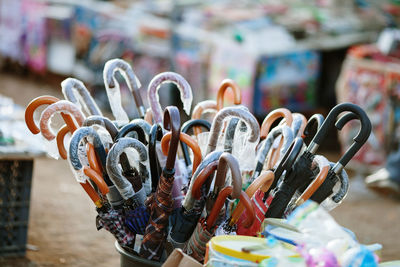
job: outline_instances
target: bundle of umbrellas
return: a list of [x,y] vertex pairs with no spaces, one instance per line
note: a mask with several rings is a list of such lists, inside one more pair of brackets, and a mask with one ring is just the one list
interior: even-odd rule
[[[348,178],[344,168],[369,137],[371,125],[366,113],[357,105],[350,103],[343,103],[334,107],[325,118],[320,114],[315,114],[307,120],[302,114],[292,113],[284,108],[275,109],[266,116],[261,125],[245,106],[241,106],[241,94],[237,85],[230,79],[222,81],[216,100],[208,100],[198,103],[190,114],[193,96],[191,88],[187,81],[177,73],[167,72],[156,75],[149,84],[147,94],[149,107],[146,111],[139,91],[140,83],[130,65],[121,59],[113,59],[106,63],[104,69],[104,81],[114,120],[105,118],[82,81],[71,78],[64,80],[61,85],[65,101],[52,96],[40,96],[31,101],[26,108],[25,121],[32,134],[41,134],[51,146],[57,147],[58,155],[69,162],[74,175],[95,205],[98,213],[96,220],[97,229],[105,229],[114,235],[121,246],[131,253],[153,261],[162,261],[171,249],[179,247],[200,262],[204,260],[206,244],[214,235],[229,234],[258,235],[265,218],[284,218],[306,200],[311,199],[330,209],[338,205],[346,195],[348,188]],[[329,132],[336,129],[341,130],[350,120],[359,120],[360,129],[351,146],[335,164],[321,155],[316,155],[318,148]],[[163,83],[174,83],[180,91],[184,111],[192,118],[183,124],[177,107],[169,106],[162,110],[159,102],[158,91]],[[130,120],[121,103],[120,85],[115,77],[116,72],[121,72],[133,96],[139,117]],[[224,108],[224,94],[229,87],[234,92],[234,106]],[[51,123],[56,113],[60,114],[65,125],[56,131]],[[39,125],[34,119],[35,110],[41,106],[47,106],[40,114]],[[137,234],[144,236],[138,250],[134,250]],[[308,145],[304,140],[312,140]]]

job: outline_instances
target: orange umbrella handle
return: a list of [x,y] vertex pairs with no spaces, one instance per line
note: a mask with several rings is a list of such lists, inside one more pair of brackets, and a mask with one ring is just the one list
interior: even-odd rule
[[255,207],[253,203],[247,194],[243,191],[241,191],[240,200],[244,204],[246,211],[247,216],[245,221],[243,223],[245,228],[248,228],[252,226],[254,222],[255,218]]
[[102,169],[96,154],[94,147],[92,143],[87,143],[86,148],[87,156],[90,168],[97,172],[98,174],[102,175]]
[[328,172],[330,168],[329,164],[322,167],[321,166],[320,171],[317,176],[311,183],[297,200],[296,199],[295,205],[298,206],[302,204],[311,197],[325,180],[327,176]]
[[206,226],[209,231],[212,227],[213,227],[224,204],[228,196],[230,196],[233,191],[233,187],[231,186],[227,186],[220,191],[211,211],[206,220]]
[[[212,100],[204,100],[206,101],[199,102],[194,108],[192,114],[192,119],[200,119],[204,111],[207,110],[213,109],[213,110],[217,111],[217,105],[216,101]],[[200,126],[195,126],[193,129],[194,133],[196,136],[202,132]]]
[[[255,179],[245,191],[248,197],[251,198],[259,188],[261,191],[266,192],[268,191],[273,182],[274,178],[274,173],[271,171],[265,171],[260,174],[260,176]],[[235,224],[238,220],[243,212],[245,207],[241,200],[239,202],[234,211],[233,212],[230,224]]]
[[[41,132],[40,131],[39,127],[35,124],[33,117],[35,111],[39,106],[46,105],[50,105],[55,103],[59,101],[59,99],[55,97],[46,95],[45,96],[41,96],[34,99],[29,103],[25,111],[25,121],[28,128],[33,134],[37,134]],[[64,120],[67,124],[71,126],[74,125],[72,117],[70,115],[63,113],[61,113],[62,116]],[[75,129],[71,128],[70,130],[72,131]]]
[[[194,156],[193,166],[192,171],[192,175],[195,172],[202,159],[202,156],[200,148],[196,140],[195,140],[191,137],[185,133],[181,132],[180,135],[180,140],[186,144],[192,149]],[[169,142],[171,138],[171,132],[168,132],[168,133],[164,135],[161,141],[161,146],[163,154],[166,155],[168,154],[169,146]]]
[[106,195],[109,191],[109,189],[107,185],[102,177],[102,175],[97,172],[97,171],[90,168],[91,167],[84,166],[84,174],[89,177],[91,181],[92,181],[96,184],[100,191],[102,195]]
[[199,199],[201,196],[201,188],[202,186],[213,172],[217,169],[218,163],[218,161],[213,161],[202,170],[201,171],[194,182],[193,186],[192,187],[191,192],[188,192],[188,194],[192,193],[191,194],[195,199]]
[[67,125],[65,125],[58,131],[56,139],[57,143],[58,150],[61,157],[61,158],[66,159],[67,159],[67,152],[64,146],[64,140],[66,135],[69,131],[69,129]]
[[103,205],[102,201],[98,194],[88,182],[84,182],[86,183],[80,183],[83,188],[88,195],[89,196],[96,206],[96,207],[101,208]]
[[[61,100],[55,103],[54,103],[49,106],[42,112],[40,122],[40,129],[42,134],[47,140],[51,140],[55,138],[54,134],[52,132],[49,127],[49,121],[52,116],[57,112],[68,112],[73,115],[79,127],[83,124],[84,120],[84,116],[80,110],[76,106],[70,102],[65,100]],[[65,121],[69,128],[71,132],[74,132],[77,128],[74,121]]]
[[224,79],[226,80],[223,80],[218,91],[217,96],[217,110],[221,110],[223,107],[224,101],[224,97],[225,93],[228,88],[231,88],[234,94],[234,104],[238,105],[241,104],[241,92],[239,88],[235,82],[233,80],[229,79]]
[[269,132],[272,125],[277,119],[283,117],[286,121],[287,126],[291,126],[293,119],[292,114],[288,109],[284,108],[278,108],[269,113],[265,118],[261,126],[261,129],[260,134],[261,138],[266,138]]

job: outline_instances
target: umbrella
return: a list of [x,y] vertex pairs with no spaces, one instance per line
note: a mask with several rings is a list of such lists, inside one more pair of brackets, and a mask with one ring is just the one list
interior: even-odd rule
[[91,137],[90,143],[94,146],[94,150],[96,151],[96,158],[99,163],[102,176],[107,185],[109,189],[109,193],[107,194],[107,198],[112,207],[116,209],[122,209],[123,200],[119,192],[109,177],[106,170],[106,153],[100,137],[94,129],[90,127],[81,127],[74,132],[71,138],[69,152],[69,160],[72,167],[76,173],[76,178],[79,182],[83,180],[81,176],[83,168],[82,164],[79,158],[79,146],[81,142],[84,138]]
[[[90,115],[97,115],[102,116],[101,112],[94,100],[85,86],[80,80],[72,78],[66,78],[61,84],[63,94],[66,100],[67,100],[78,106],[82,111],[83,109]],[[78,98],[76,95],[77,92]]]
[[[225,131],[225,135],[224,150],[225,152],[232,153],[234,145],[235,135],[237,127],[239,123],[239,119],[237,118],[232,118],[229,122],[227,127]],[[245,133],[247,131],[247,127],[246,126],[242,121],[239,127],[240,131]]]
[[147,136],[149,136],[152,125],[151,125],[146,121],[145,120],[140,118],[136,118],[136,119],[131,120],[131,124],[132,123],[139,125],[144,131]]
[[[59,101],[59,99],[55,97],[51,96],[41,96],[32,100],[28,105],[25,111],[25,121],[28,128],[33,134],[37,134],[41,132],[40,131],[39,127],[35,124],[33,117],[35,110],[39,107],[43,105],[50,105],[55,103]],[[67,113],[62,112],[61,115],[64,121],[65,121],[68,128],[67,129],[71,132],[75,131],[77,128],[74,121],[71,116]],[[67,159],[67,155],[66,151],[59,151],[60,155],[63,159]]]
[[[199,102],[195,107],[194,107],[191,118],[193,119],[191,120],[196,120],[201,119],[202,114],[208,111],[213,111],[217,112],[217,106],[216,101],[212,100],[207,100]],[[193,130],[196,136],[201,133],[201,128],[198,126],[196,126]],[[182,131],[184,127],[182,125]]]
[[[184,123],[182,126],[181,132],[188,134],[189,130],[193,128],[194,133],[196,134],[196,129],[199,127],[204,127],[208,132],[210,129],[211,125],[208,121],[201,119],[191,119]],[[185,161],[186,165],[186,166],[190,166],[192,163],[189,154],[187,146],[184,142],[181,141],[181,145]]]
[[119,161],[122,160],[121,155],[126,148],[133,148],[139,153],[139,161],[142,162],[146,161],[148,156],[147,148],[143,143],[136,139],[128,137],[121,137],[112,147],[108,153],[106,166],[108,174],[123,198],[124,198],[125,222],[129,230],[136,234],[143,234],[149,218],[149,214],[144,205],[146,197],[145,187],[143,187],[141,175],[134,169],[133,175],[128,178],[124,177],[123,173],[119,167]]
[[332,189],[338,180],[338,176],[346,165],[364,144],[370,135],[371,129],[371,123],[365,111],[355,104],[349,103],[342,103],[334,107],[329,113],[327,117],[308,147],[308,151],[314,152],[317,150],[322,141],[326,136],[330,129],[335,125],[339,130],[352,118],[352,115],[345,115],[344,119],[340,120],[340,118],[336,124],[335,122],[338,115],[343,112],[348,111],[354,113],[360,121],[361,125],[360,131],[354,139],[353,143],[334,166],[330,170],[327,177],[324,182],[313,195],[310,199],[320,203],[330,195],[333,193]]
[[219,135],[222,128],[224,119],[231,116],[236,117],[243,120],[246,124],[247,128],[251,130],[251,133],[249,137],[249,142],[257,143],[259,139],[260,132],[260,128],[258,123],[255,117],[248,111],[238,106],[233,107],[229,107],[221,109],[217,114],[214,119],[211,126],[206,152],[208,154],[216,149],[216,147]]
[[[199,165],[202,160],[202,157],[200,148],[197,143],[193,138],[186,134],[182,132],[180,134],[180,140],[190,147],[192,149],[194,156],[194,160],[191,174],[193,175],[195,171]],[[172,134],[170,132],[166,134],[162,137],[161,143],[161,147],[164,155],[168,155],[169,143]],[[177,188],[179,191],[172,195],[179,195],[179,194],[183,196],[182,192],[183,184],[174,182],[174,188]],[[174,206],[181,207],[181,201],[180,199],[175,197],[173,202],[177,202],[179,203],[174,203]]]
[[[219,158],[223,152],[219,151],[214,151],[205,157],[196,170],[191,179],[189,184],[189,188],[181,207],[174,210],[170,218],[170,228],[168,236],[168,241],[175,247],[183,248],[184,244],[190,237],[194,230],[204,208],[207,193],[208,189],[206,181],[213,180],[211,176],[217,168]],[[196,184],[197,187],[201,187],[201,190],[195,192],[200,192],[199,196],[192,196],[194,185],[197,180],[202,181]]]
[[[234,189],[235,188],[231,186],[227,186],[220,191],[211,211],[206,218],[201,219],[197,224],[196,228],[193,233],[186,245],[184,249],[185,253],[202,263],[203,263],[206,250],[206,245],[211,239],[214,236],[216,228],[218,227],[218,217],[220,217],[220,212],[225,203],[228,196],[230,196],[235,199],[233,195]],[[248,215],[248,221],[246,227],[252,224],[254,220],[254,207],[251,202],[249,197],[239,188],[240,195],[236,199],[240,199],[246,206],[246,211]]]
[[[111,191],[114,187],[108,177],[91,167],[83,166],[82,165],[78,156],[78,147],[82,139],[89,136],[93,138],[93,144],[97,155],[88,154],[89,162],[93,162],[99,160],[104,167],[105,154],[104,147],[102,146],[100,138],[94,130],[94,129],[87,127],[82,127],[75,131],[71,139],[69,154],[69,160],[72,167],[75,172],[75,177],[79,176],[82,178],[82,172],[94,182],[103,194],[105,194],[109,202],[113,205],[116,201],[116,193],[121,198],[118,192],[113,192]],[[95,203],[98,214],[96,218],[96,225],[98,230],[103,228],[112,233],[120,245],[126,248],[133,248],[135,240],[135,237],[125,226],[124,218],[122,209],[113,209],[99,197],[97,195],[98,199]],[[108,192],[103,190],[104,186],[98,182],[102,181],[106,183],[108,187]],[[93,195],[95,192],[93,188],[89,188],[89,185],[85,185],[87,193],[87,187]]]
[[192,90],[188,82],[180,75],[176,73],[172,72],[164,72],[155,76],[150,82],[148,86],[148,101],[151,109],[152,117],[156,123],[162,123],[162,110],[161,106],[159,102],[158,91],[161,85],[165,83],[173,83],[177,86],[180,91],[181,100],[183,104],[183,108],[186,114],[189,115],[191,106],[193,99]]
[[164,110],[164,129],[170,129],[172,133],[169,150],[165,166],[161,174],[156,192],[154,193],[153,200],[150,207],[151,212],[148,226],[146,228],[140,250],[140,256],[152,260],[159,261],[161,258],[164,251],[165,240],[167,236],[167,231],[169,216],[172,211],[172,188],[174,180],[174,168],[180,133],[180,118],[179,111],[176,107],[170,106]]
[[139,89],[141,86],[141,84],[130,65],[126,61],[119,59],[111,59],[113,60],[108,60],[104,66],[103,73],[103,77],[106,89],[107,94],[112,112],[117,122],[125,124],[129,122],[128,116],[122,107],[121,101],[121,97],[120,88],[119,84],[115,77],[115,73],[118,71],[121,73],[127,83],[128,87],[132,94],[140,117],[144,118],[145,113],[145,109],[140,94]]

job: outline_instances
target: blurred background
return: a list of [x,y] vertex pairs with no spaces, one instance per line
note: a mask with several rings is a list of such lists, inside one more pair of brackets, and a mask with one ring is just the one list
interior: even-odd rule
[[[164,71],[175,71],[187,79],[194,92],[194,105],[203,99],[214,99],[221,81],[226,78],[232,78],[242,90],[242,101],[260,121],[271,110],[284,107],[307,116],[317,112],[325,114],[339,102],[354,102],[367,111],[373,126],[373,133],[367,143],[348,166],[353,172],[353,186],[346,201],[333,212],[335,219],[355,232],[363,243],[377,242],[384,245],[382,259],[391,260],[400,254],[400,233],[397,225],[400,219],[400,204],[397,200],[381,198],[366,189],[361,179],[384,164],[387,154],[398,145],[399,135],[400,50],[399,46],[400,0],[311,0],[171,1],[19,0],[0,0],[0,93],[2,106],[8,106],[10,101],[25,108],[32,98],[46,93],[62,98],[60,82],[67,77],[74,77],[83,81],[102,110],[110,110],[103,80],[103,68],[106,61],[113,58],[121,58],[129,62],[142,83],[141,92],[143,100],[147,100],[147,85],[154,75]],[[97,232],[94,225],[95,212],[74,181],[66,163],[40,157],[35,162],[31,197],[27,253],[25,258],[0,258],[0,266],[118,266],[118,255],[114,248],[112,236],[104,231]],[[358,126],[345,128],[338,137],[334,132],[323,148],[334,159],[352,143],[352,139],[358,130]],[[161,91],[161,105],[175,104],[180,105],[178,89],[171,87]],[[125,83],[122,91],[125,108],[133,118],[137,112]],[[21,110],[17,108],[11,114],[22,117]]]

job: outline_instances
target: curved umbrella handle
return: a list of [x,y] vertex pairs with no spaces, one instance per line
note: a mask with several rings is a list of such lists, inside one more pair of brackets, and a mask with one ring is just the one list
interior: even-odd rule
[[224,79],[221,84],[217,94],[217,110],[221,110],[223,108],[224,100],[224,96],[228,88],[231,88],[234,94],[234,104],[238,105],[241,104],[241,91],[237,84],[232,80],[230,79]]
[[286,122],[286,123],[289,127],[292,125],[293,119],[292,114],[288,109],[284,108],[279,108],[272,111],[267,115],[263,121],[262,126],[261,124],[260,136],[262,139],[267,137],[272,125],[276,120],[280,118],[284,118]]
[[[190,147],[193,151],[194,159],[192,170],[193,175],[202,160],[202,156],[200,148],[197,142],[191,137],[185,133],[181,132],[180,135],[180,140]],[[167,156],[168,155],[169,147],[169,141],[171,140],[171,136],[172,136],[171,132],[167,132],[163,137],[161,141],[161,146],[163,154]]]
[[230,116],[239,118],[243,120],[246,124],[247,128],[251,130],[251,134],[248,140],[250,142],[258,142],[260,133],[259,125],[255,117],[248,111],[238,106],[233,107],[229,107],[221,109],[217,114],[214,119],[211,126],[209,138],[207,148],[206,155],[215,150],[217,143],[219,134],[222,128],[224,119]]
[[264,166],[264,163],[271,148],[274,141],[278,136],[282,135],[283,137],[283,144],[281,149],[282,153],[286,153],[288,150],[294,138],[293,132],[289,126],[285,125],[281,125],[281,126],[276,127],[270,132],[265,140],[261,143],[261,147],[258,152],[256,157],[257,161],[253,177],[257,177],[261,172]]
[[314,115],[310,117],[304,130],[304,136],[306,137],[310,137],[311,135],[311,131],[312,127],[316,126],[316,132],[319,130],[322,125],[324,121],[324,116],[321,114],[314,114]]
[[[187,134],[192,127],[195,134],[196,129],[200,127],[204,127],[205,128],[209,131],[211,127],[211,123],[206,120],[200,119],[193,119],[186,121],[182,126],[181,132],[182,132]],[[181,145],[185,161],[186,165],[186,166],[190,166],[192,163],[190,158],[189,153],[187,146],[184,142],[181,141]]]
[[[85,108],[89,115],[97,115],[102,116],[102,114],[96,103],[85,86],[82,81],[74,78],[66,78],[61,84],[63,94],[66,100],[71,102],[79,107]],[[74,88],[80,97],[78,99],[74,90]]]
[[[210,184],[211,184],[212,178],[208,179],[211,174],[216,170],[218,163],[219,158],[223,151],[214,151],[206,156],[200,164],[193,175],[191,179],[189,184],[189,188],[183,202],[182,206],[187,210],[192,210],[194,203],[194,195],[198,198],[202,197],[200,189],[207,180],[206,189],[206,193],[208,193],[208,189]],[[211,172],[206,176],[205,176],[203,181],[196,182],[202,179],[198,179],[200,175],[203,171],[206,172]],[[213,169],[205,171],[205,170],[209,165],[213,165]]]
[[84,166],[84,173],[92,182],[96,184],[97,187],[102,195],[106,195],[109,191],[109,189],[102,176],[101,177],[101,173],[99,173],[91,168],[87,166]]
[[[37,134],[41,132],[39,128],[35,123],[33,117],[35,110],[39,107],[43,105],[50,105],[55,103],[59,101],[59,99],[55,97],[47,95],[43,96],[41,96],[34,99],[30,102],[26,108],[25,113],[25,121],[28,128],[33,134]],[[63,113],[61,113],[61,115],[68,126],[71,132],[75,131],[77,127],[76,127],[74,122],[71,116],[67,114]]]
[[[147,160],[147,148],[143,143],[136,139],[128,137],[122,137],[113,145],[108,154],[107,159],[106,167],[108,175],[115,185],[123,198],[126,200],[133,197],[135,194],[132,184],[123,176],[120,168],[119,167],[120,156],[126,148],[131,148],[135,149],[138,153],[140,162],[143,162]],[[141,179],[138,183],[142,183]]]
[[[327,117],[308,147],[306,149],[314,155],[322,141],[333,127],[336,123],[336,119],[340,113],[347,111],[353,112],[361,122],[361,126],[360,130],[357,135],[353,138],[354,142],[350,147],[343,155],[335,165],[333,171],[337,174],[341,172],[341,171],[367,140],[370,134],[371,130],[371,123],[365,111],[358,106],[354,104],[350,103],[343,103],[334,107],[329,113]],[[343,126],[344,124],[338,125]]]
[[[48,106],[42,113],[40,119],[40,130],[43,136],[48,140],[52,140],[55,138],[55,134],[52,131],[49,124],[51,117],[57,112],[66,112],[71,114],[75,119],[78,126],[82,125],[84,120],[84,116],[80,110],[76,106],[70,102],[65,100],[61,100]],[[72,129],[77,126],[68,125],[69,129]]]
[[83,124],[83,126],[88,126],[99,125],[105,128],[108,132],[113,140],[114,140],[116,136],[118,133],[118,129],[113,122],[109,119],[105,117],[96,115],[93,115],[86,118]]
[[[275,176],[273,172],[271,171],[265,171],[260,174],[250,185],[246,190],[245,192],[250,199],[255,193],[260,188],[262,192],[267,192],[272,184]],[[244,205],[240,200],[239,202],[232,214],[231,219],[229,224],[231,225],[236,224],[244,210]]]
[[86,146],[87,160],[88,158],[89,167],[93,170],[100,174],[102,174],[102,167],[98,161],[97,157],[93,144],[89,143],[87,143]]
[[[216,101],[212,100],[207,100],[200,102],[194,107],[191,118],[194,120],[195,119],[200,119],[203,113],[208,110],[215,110],[217,113],[217,105]],[[194,129],[194,133],[196,136],[201,133],[201,128],[199,127],[195,127]],[[182,129],[183,131],[183,127],[182,125]]]
[[100,137],[94,129],[90,127],[81,127],[73,133],[70,142],[70,147],[68,152],[69,154],[69,160],[74,170],[79,171],[83,169],[82,164],[79,158],[78,153],[80,143],[84,138],[91,137],[88,141],[93,144],[97,157],[101,166],[103,178],[108,186],[112,186],[114,184],[110,180],[107,174],[105,166],[106,166],[106,153]]
[[233,198],[239,198],[242,187],[242,181],[240,167],[239,163],[235,157],[229,153],[225,152],[220,156],[216,175],[213,193],[214,196],[218,195],[220,190],[225,184],[226,175],[229,167],[232,175],[233,192],[232,195]]
[[149,137],[148,151],[150,168],[152,181],[152,191],[155,192],[157,187],[161,171],[159,160],[157,156],[156,147],[156,142],[161,140],[163,136],[163,130],[161,125],[159,124],[154,124],[151,128],[150,132]]
[[148,100],[153,114],[153,118],[156,123],[162,123],[162,109],[159,100],[158,91],[161,85],[165,83],[173,83],[177,86],[180,91],[181,100],[183,104],[183,108],[187,115],[189,114],[193,98],[192,90],[188,82],[180,75],[176,73],[172,72],[164,72],[155,76],[150,82],[148,88]]
[[320,186],[325,180],[327,176],[328,172],[330,168],[330,163],[325,157],[317,155],[314,157],[314,161],[317,165],[320,170],[317,176],[310,184],[306,189],[296,201],[294,206],[298,206],[302,204],[311,197]]
[[62,159],[67,159],[67,152],[64,146],[64,140],[67,133],[70,132],[68,127],[67,125],[63,125],[59,130],[56,137],[57,147],[60,155]]
[[138,136],[138,138],[137,139],[144,144],[148,143],[146,142],[146,138],[145,131],[139,124],[131,122],[123,126],[119,131],[114,140],[115,142],[119,140],[120,138],[125,137],[130,133],[132,132],[136,132]]
[[[219,214],[222,207],[224,204],[228,196],[234,197],[232,195],[233,190],[232,186],[228,186],[223,188],[219,194],[211,211],[206,220],[206,226],[209,231],[214,227]],[[253,223],[255,219],[255,209],[253,204],[251,200],[245,192],[241,191],[239,197],[233,199],[239,199],[244,205],[246,209],[247,217],[244,223],[244,228],[249,228]]]
[[178,108],[174,106],[167,106],[164,112],[164,129],[169,130],[170,130],[172,134],[170,142],[169,149],[166,161],[165,168],[165,169],[170,170],[169,171],[174,169],[175,162],[176,158],[177,150],[180,138],[180,116]]
[[130,65],[125,61],[121,59],[113,59],[106,62],[103,71],[103,76],[110,105],[114,116],[117,121],[122,121],[127,123],[129,120],[128,116],[122,107],[121,102],[121,97],[119,84],[115,77],[115,73],[119,71],[124,78],[134,98],[135,103],[140,117],[144,118],[145,114],[145,109],[140,94],[139,89],[141,86],[141,84]]
[[190,193],[192,197],[196,199],[200,199],[201,195],[201,188],[204,184],[210,177],[213,173],[213,172],[217,170],[218,165],[218,161],[213,161],[201,170],[201,172],[197,175],[195,180],[194,181],[193,186],[190,191],[189,189],[188,195]]

